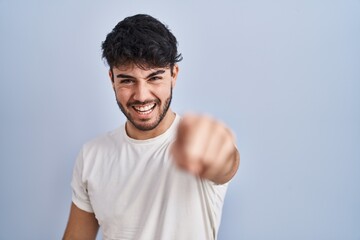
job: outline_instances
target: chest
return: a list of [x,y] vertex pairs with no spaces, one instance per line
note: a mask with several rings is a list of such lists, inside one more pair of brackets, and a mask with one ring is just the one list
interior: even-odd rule
[[[145,212],[150,208],[154,209],[158,205],[161,207],[168,202],[188,202],[187,198],[192,199],[194,195],[198,195],[198,191],[200,186],[196,178],[178,169],[173,162],[171,156],[168,145],[155,149],[149,147],[135,150],[130,148],[110,154],[100,159],[96,159],[97,169],[94,173],[89,175],[87,180],[88,184],[88,192],[90,200],[99,221],[108,221],[112,222],[122,220],[128,222],[132,219],[139,222],[139,218],[143,218]],[[179,203],[175,204],[179,207]]]

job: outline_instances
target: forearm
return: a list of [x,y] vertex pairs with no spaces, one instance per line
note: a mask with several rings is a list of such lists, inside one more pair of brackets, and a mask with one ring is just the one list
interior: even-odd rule
[[224,161],[222,165],[220,165],[214,172],[213,170],[211,175],[205,176],[207,178],[213,182],[217,184],[222,184],[226,183],[232,179],[236,173],[239,167],[240,163],[240,154],[236,147],[234,147],[233,153]]

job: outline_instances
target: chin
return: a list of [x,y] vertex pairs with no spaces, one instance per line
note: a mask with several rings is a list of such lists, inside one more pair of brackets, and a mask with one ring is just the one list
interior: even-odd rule
[[154,129],[159,125],[158,123],[150,124],[134,124],[133,122],[133,126],[137,129],[141,131],[150,131]]

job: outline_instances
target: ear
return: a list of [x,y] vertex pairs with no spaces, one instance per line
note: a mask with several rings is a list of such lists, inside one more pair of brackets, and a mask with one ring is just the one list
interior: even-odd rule
[[110,81],[111,79],[112,87],[115,88],[114,83],[114,78],[112,69],[110,69],[108,73],[109,75]]
[[174,64],[172,74],[172,87],[175,87],[177,78],[179,72],[179,68],[178,64]]

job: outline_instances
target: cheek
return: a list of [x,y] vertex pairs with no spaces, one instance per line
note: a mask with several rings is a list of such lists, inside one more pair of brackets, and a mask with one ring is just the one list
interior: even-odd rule
[[121,89],[123,90],[119,90],[119,89],[115,91],[115,94],[118,101],[122,103],[126,103],[129,99],[131,95],[132,94],[128,91]]
[[157,89],[156,94],[158,98],[162,99],[166,99],[170,97],[171,91],[171,87],[172,86],[169,85],[165,86],[161,88]]

